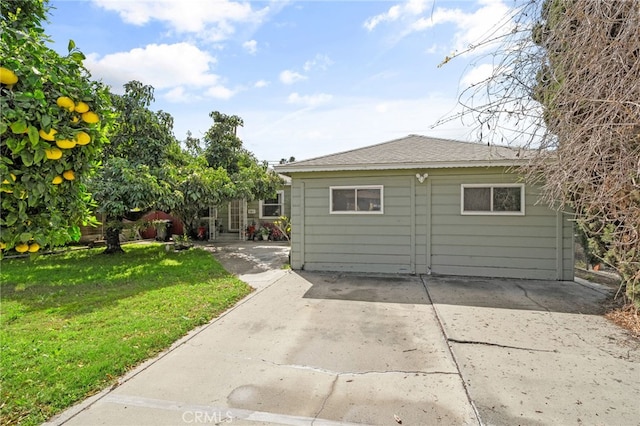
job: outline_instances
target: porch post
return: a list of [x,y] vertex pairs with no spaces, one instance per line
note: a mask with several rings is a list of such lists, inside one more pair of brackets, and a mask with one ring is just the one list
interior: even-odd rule
[[213,241],[217,239],[217,234],[218,232],[216,224],[217,220],[217,207],[215,206],[210,205],[209,208],[209,241]]

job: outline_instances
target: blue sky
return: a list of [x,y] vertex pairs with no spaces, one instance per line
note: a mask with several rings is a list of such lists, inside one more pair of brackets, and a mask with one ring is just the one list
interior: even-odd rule
[[183,141],[189,129],[197,138],[212,125],[209,112],[215,110],[244,119],[244,127],[238,131],[245,146],[261,160],[275,161],[292,156],[299,160],[379,143],[413,133],[464,140],[473,140],[475,128],[458,120],[433,128],[435,121],[458,110],[456,100],[461,89],[486,77],[492,68],[489,57],[480,52],[465,55],[439,68],[438,64],[447,56],[485,37],[509,11],[510,0],[322,1],[132,0],[51,0],[51,16],[45,28],[54,41],[56,50],[65,55],[68,40],[72,38],[87,57],[85,64],[94,78],[109,84],[114,92],[121,92],[123,83],[135,79],[154,86],[156,101],[151,108],[168,112],[174,117],[176,138]]

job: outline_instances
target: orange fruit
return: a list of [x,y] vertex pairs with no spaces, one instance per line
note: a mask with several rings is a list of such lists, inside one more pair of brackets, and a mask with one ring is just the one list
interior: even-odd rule
[[9,85],[13,85],[18,82],[18,78],[17,76],[13,71],[3,67],[0,67],[0,83],[2,84]]
[[62,157],[63,153],[61,150],[55,147],[52,147],[48,149],[45,149],[45,154],[47,159],[54,160],[60,159]]
[[67,180],[71,181],[75,179],[75,174],[73,170],[68,170],[64,172],[63,173],[63,177]]
[[90,135],[83,131],[81,131],[76,134],[75,141],[78,145],[86,145],[90,143],[91,139]]
[[7,247],[6,243],[2,242],[0,242],[0,250],[4,250]]
[[62,183],[63,181],[63,177],[58,175],[53,178],[52,182],[54,185],[58,185]]
[[40,247],[38,243],[33,243],[28,246],[28,250],[30,253],[34,253],[38,251],[39,251]]
[[74,140],[62,139],[64,140],[56,140],[56,144],[59,148],[66,149],[70,149],[76,146],[76,141]]
[[85,102],[79,101],[79,102],[75,104],[75,111],[82,114],[88,111],[89,111],[89,106]]
[[82,120],[86,122],[86,123],[93,124],[99,122],[99,118],[97,114],[96,113],[91,111],[86,111],[88,112],[82,113]]
[[58,98],[56,102],[59,107],[66,109],[70,112],[73,112],[75,108],[75,104],[73,100],[71,98],[64,96]]
[[[8,179],[4,179],[1,184],[5,187],[0,188],[0,191],[6,193],[10,194],[14,192],[13,191],[9,185],[11,185],[12,181],[11,183]],[[16,177],[15,175],[11,173],[10,176],[14,183],[16,181]]]
[[55,135],[57,132],[57,130],[51,128],[49,132],[46,132],[42,129],[40,129],[39,132],[40,137],[45,140],[50,141],[54,141],[55,139]]
[[19,253],[23,253],[28,251],[29,249],[29,245],[24,243],[21,243],[15,246],[15,250]]

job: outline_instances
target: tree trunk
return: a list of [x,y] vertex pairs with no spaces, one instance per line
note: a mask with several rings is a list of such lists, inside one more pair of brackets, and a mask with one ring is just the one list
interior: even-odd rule
[[106,248],[103,254],[125,253],[121,247],[119,235],[120,235],[120,227],[107,227],[106,232],[105,230],[106,236]]

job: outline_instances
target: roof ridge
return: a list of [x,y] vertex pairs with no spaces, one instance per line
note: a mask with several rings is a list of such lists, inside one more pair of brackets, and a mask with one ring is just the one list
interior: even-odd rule
[[388,141],[381,142],[371,145],[367,145],[362,147],[354,148],[343,151],[318,156],[294,162],[289,164],[303,163],[302,162],[312,161],[323,158],[327,158],[339,155],[341,155],[360,150],[374,147],[399,141],[400,140],[405,139],[411,136],[417,136],[415,135],[410,135]]

